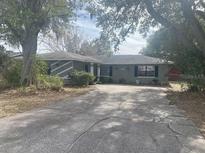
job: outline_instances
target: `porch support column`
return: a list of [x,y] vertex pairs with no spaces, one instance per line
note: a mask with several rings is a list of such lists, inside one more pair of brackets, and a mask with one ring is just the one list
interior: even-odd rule
[[93,76],[94,74],[94,64],[92,63],[90,63],[90,72]]
[[100,81],[100,64],[98,64],[97,67],[97,81]]

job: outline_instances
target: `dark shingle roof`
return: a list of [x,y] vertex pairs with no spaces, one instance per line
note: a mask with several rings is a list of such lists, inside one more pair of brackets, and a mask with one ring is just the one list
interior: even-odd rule
[[101,56],[93,58],[94,57],[85,56],[73,53],[67,52],[53,52],[49,53],[39,54],[38,56],[44,60],[72,60],[84,62],[89,62],[98,63],[115,65],[126,64],[173,64],[173,62],[167,61],[162,59],[150,57],[142,55],[123,55],[105,56]]
[[72,60],[84,62],[87,62],[100,63],[100,61],[94,58],[87,56],[85,56],[73,53],[67,52],[52,52],[50,53],[46,53],[37,55],[42,59],[45,60]]
[[112,65],[117,64],[172,64],[172,62],[168,62],[165,60],[161,60],[163,59],[156,58],[140,55],[113,55],[115,56],[105,57],[100,57],[101,60],[103,64],[114,64]]

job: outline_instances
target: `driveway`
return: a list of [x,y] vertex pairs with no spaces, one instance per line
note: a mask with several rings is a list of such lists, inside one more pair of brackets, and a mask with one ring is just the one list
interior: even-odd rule
[[24,113],[19,114],[13,117],[5,118],[0,120],[0,152],[205,152],[205,141],[199,131],[192,122],[185,117],[183,112],[174,106],[169,105],[169,101],[166,99],[165,88],[128,86],[112,85],[97,85],[95,90],[85,95],[68,99],[58,103],[52,104],[46,107],[37,109]]

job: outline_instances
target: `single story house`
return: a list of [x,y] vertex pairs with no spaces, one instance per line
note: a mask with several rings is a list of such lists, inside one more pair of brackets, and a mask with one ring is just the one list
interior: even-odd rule
[[43,60],[47,61],[49,66],[49,73],[53,75],[58,75],[66,80],[69,78],[69,74],[72,70],[76,70],[89,72],[96,76],[99,81],[103,77],[109,77],[113,83],[117,83],[140,84],[154,84],[152,83],[166,84],[168,81],[168,77],[169,67],[172,63],[161,59],[140,55],[116,55],[107,57],[107,56],[92,57],[66,52],[55,52],[51,53],[40,54],[39,57]]

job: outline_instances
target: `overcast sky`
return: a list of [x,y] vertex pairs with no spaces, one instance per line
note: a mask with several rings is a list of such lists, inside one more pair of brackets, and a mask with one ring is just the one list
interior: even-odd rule
[[[95,19],[91,20],[89,14],[84,10],[78,10],[77,14],[78,14],[75,22],[74,23],[78,28],[80,33],[82,33],[83,38],[87,40],[91,40],[95,38],[99,37],[101,29],[97,27],[96,26]],[[133,54],[138,54],[141,49],[146,46],[146,41],[137,31],[136,33],[127,38],[125,42],[122,43],[122,45],[120,45],[120,48],[118,52],[114,54],[128,55]],[[44,51],[45,47],[42,44],[42,43],[38,43],[38,53],[49,52],[45,50]],[[6,49],[12,50],[17,52],[21,51],[21,49],[17,49],[7,45],[4,45],[8,48]],[[40,40],[38,41],[40,42]]]
[[[82,10],[78,12],[78,17],[76,23],[75,23],[78,28],[79,28],[80,32],[82,32],[83,36],[87,38],[85,39],[90,39],[90,40],[99,36],[101,30],[99,29],[101,28],[96,27],[95,20],[91,20],[89,14],[85,12],[87,11]],[[138,54],[141,49],[146,46],[146,42],[145,38],[143,38],[137,31],[136,33],[127,38],[125,42],[122,43],[122,45],[120,45],[120,50],[115,54]]]

